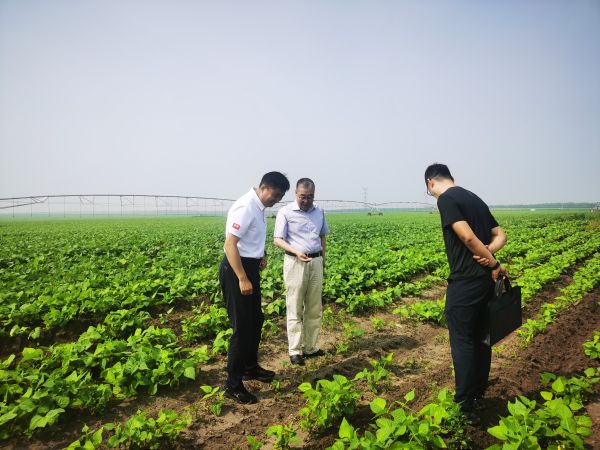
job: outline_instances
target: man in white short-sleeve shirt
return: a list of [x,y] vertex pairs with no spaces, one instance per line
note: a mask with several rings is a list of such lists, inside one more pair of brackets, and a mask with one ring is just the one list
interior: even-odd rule
[[285,175],[278,172],[269,172],[263,176],[258,188],[253,188],[234,203],[228,212],[225,235],[225,254],[219,269],[219,278],[225,303],[233,332],[229,343],[227,368],[228,377],[224,387],[225,395],[241,403],[257,403],[257,397],[246,390],[242,380],[257,380],[270,383],[276,373],[258,366],[258,350],[264,317],[261,307],[260,270],[266,267],[265,240],[267,227],[264,212],[265,208],[273,206],[280,201],[290,185]]
[[315,188],[314,182],[308,178],[301,178],[296,184],[295,201],[281,208],[277,215],[274,234],[274,244],[285,251],[283,272],[286,289],[286,304],[288,347],[291,362],[295,365],[303,365],[306,358],[324,355],[324,351],[319,348],[317,343],[321,328],[323,271],[325,263],[326,236],[329,232],[323,209],[313,204]]

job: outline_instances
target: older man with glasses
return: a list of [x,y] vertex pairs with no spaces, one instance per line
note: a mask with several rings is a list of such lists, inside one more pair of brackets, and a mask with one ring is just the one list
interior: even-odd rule
[[322,308],[322,295],[323,273],[325,262],[326,236],[329,232],[323,210],[314,203],[315,184],[310,178],[302,178],[296,183],[295,201],[281,208],[277,215],[274,234],[274,244],[285,251],[283,273],[286,290],[287,327],[290,361],[295,365],[304,365],[304,358],[321,356],[326,353],[318,347],[317,343],[321,328]]

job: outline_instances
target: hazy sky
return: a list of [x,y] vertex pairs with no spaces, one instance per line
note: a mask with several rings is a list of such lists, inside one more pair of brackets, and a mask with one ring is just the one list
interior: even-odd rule
[[425,201],[424,168],[434,161],[448,164],[458,183],[493,203],[600,201],[600,1],[327,1],[254,1],[0,0],[0,197],[54,194],[126,194],[197,195],[238,198],[268,170],[281,170],[294,182],[303,175],[315,179],[319,198],[361,200],[366,186],[369,201]]

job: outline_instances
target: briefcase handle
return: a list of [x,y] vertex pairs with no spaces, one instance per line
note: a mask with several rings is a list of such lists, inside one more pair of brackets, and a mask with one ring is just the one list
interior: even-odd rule
[[502,275],[504,276],[499,277],[496,282],[494,292],[494,296],[497,298],[501,296],[502,294],[502,288],[504,287],[506,292],[510,291],[512,287],[510,281],[507,276]]

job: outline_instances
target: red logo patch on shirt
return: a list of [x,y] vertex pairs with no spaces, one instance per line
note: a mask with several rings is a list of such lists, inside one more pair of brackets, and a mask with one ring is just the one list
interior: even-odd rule
[[237,230],[241,229],[240,228],[240,225],[236,223],[234,223],[232,224],[232,228],[233,228]]

